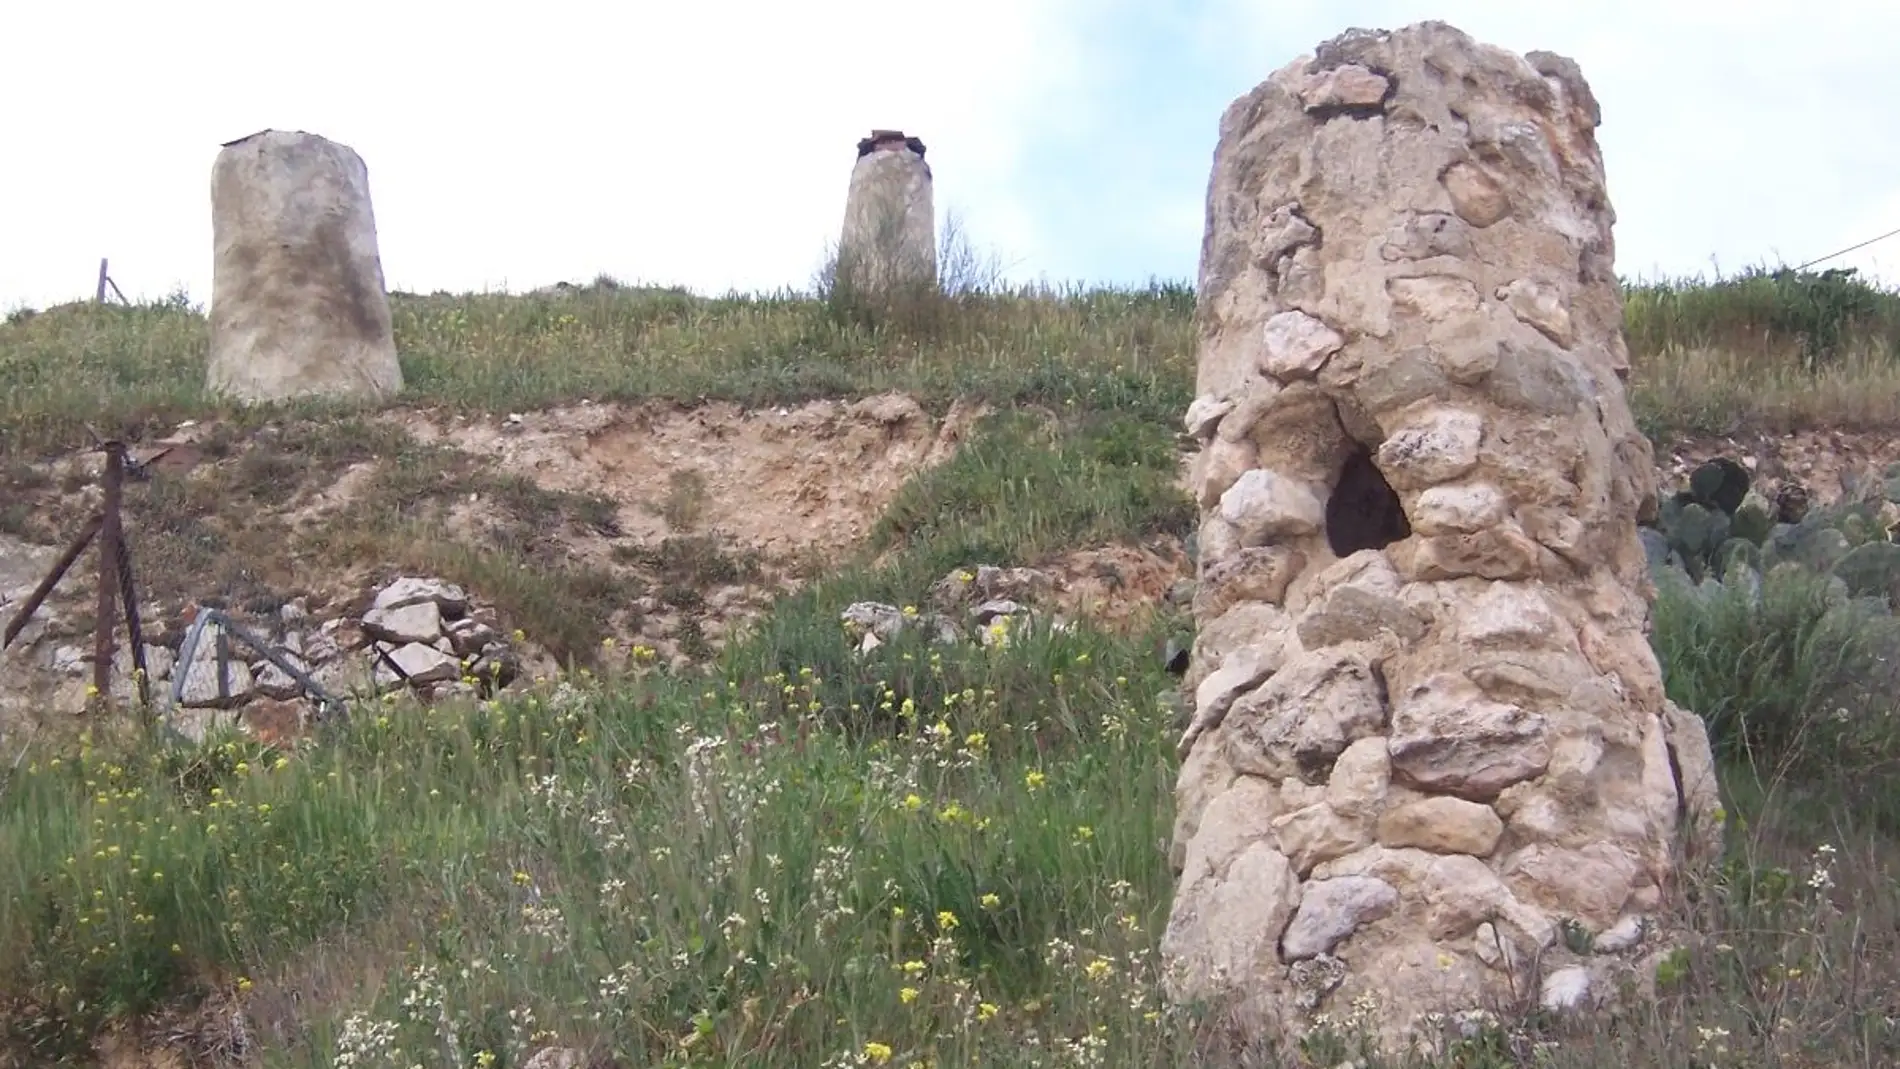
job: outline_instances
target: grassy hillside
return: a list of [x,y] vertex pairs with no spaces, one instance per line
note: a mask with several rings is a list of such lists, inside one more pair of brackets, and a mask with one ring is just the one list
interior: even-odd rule
[[[1172,423],[1190,398],[1194,357],[1193,292],[1185,283],[1157,283],[1143,290],[977,290],[888,310],[806,295],[704,298],[669,289],[624,288],[603,279],[590,287],[526,296],[392,296],[396,338],[412,403],[501,413],[571,400],[718,399],[768,405],[902,388],[937,406],[956,398],[1124,410]],[[1645,428],[1657,435],[1751,427],[1885,428],[1900,422],[1900,295],[1868,286],[1849,274],[1753,272],[1735,278],[1630,284],[1626,294],[1626,329],[1635,363],[1632,404]],[[0,330],[0,457],[83,445],[87,424],[103,433],[131,434],[216,411],[203,393],[205,318],[182,300],[133,307],[66,305],[43,313],[15,312]]]
[[[1213,1020],[1167,1010],[1153,975],[1172,885],[1161,848],[1171,824],[1174,732],[1155,644],[1186,621],[1161,617],[1146,635],[1030,630],[984,648],[897,643],[857,656],[837,612],[859,597],[920,605],[932,580],[965,565],[1031,563],[1075,544],[1189,530],[1193,514],[1173,488],[1175,428],[1192,391],[1193,325],[1189,290],[978,295],[887,316],[816,299],[718,299],[600,286],[567,297],[397,297],[398,340],[417,401],[505,412],[573,398],[722,397],[764,404],[901,387],[937,406],[971,395],[1043,410],[992,417],[956,458],[912,485],[844,568],[788,599],[704,676],[655,671],[640,651],[608,649],[589,678],[482,706],[363,708],[349,730],[293,758],[236,738],[164,753],[105,724],[78,744],[0,755],[0,1066],[79,1061],[100,1033],[129,1021],[232,1065],[244,1053],[269,1066],[519,1066],[549,1044],[586,1049],[604,1066],[967,1066],[1248,1064]],[[1670,693],[1712,717],[1735,811],[1727,859],[1694,887],[1693,919],[1705,938],[1659,970],[1659,1000],[1585,1033],[1529,1016],[1443,1051],[1435,1067],[1900,1064],[1900,748],[1890,698],[1900,637],[1890,616],[1837,611],[1820,578],[1796,571],[1713,599],[1671,588],[1656,615]],[[1654,434],[1745,425],[1900,427],[1900,297],[1871,291],[1818,318],[1794,315],[1809,282],[1751,278],[1631,289],[1635,405]],[[211,412],[198,388],[204,322],[189,308],[59,308],[0,328],[0,461],[81,445],[85,426],[124,434]],[[1349,1037],[1315,1040],[1308,1062],[1330,1068],[1354,1056]]]

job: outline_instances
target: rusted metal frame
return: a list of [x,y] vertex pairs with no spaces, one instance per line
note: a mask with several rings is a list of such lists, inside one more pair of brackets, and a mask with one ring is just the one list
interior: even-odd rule
[[142,627],[136,594],[134,576],[129,546],[122,533],[118,542],[117,565],[120,588],[120,594],[140,705],[148,724],[152,718],[152,710],[148,667],[145,655]]
[[234,636],[288,675],[310,696],[316,698],[322,710],[347,716],[347,704],[330,694],[307,673],[221,610],[201,607],[181,644],[177,666],[174,670],[171,689],[174,706],[182,705],[184,684],[205,626],[214,623],[221,627],[217,638],[219,693],[220,699],[229,697],[227,672],[229,653],[226,635]]
[[8,623],[0,642],[0,650],[10,645],[79,556],[99,533],[104,523],[104,514],[100,513],[93,516]]

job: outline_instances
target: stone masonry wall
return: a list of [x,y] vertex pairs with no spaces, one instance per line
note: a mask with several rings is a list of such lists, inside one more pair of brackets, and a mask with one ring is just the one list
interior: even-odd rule
[[[1434,1013],[1584,1005],[1605,993],[1617,966],[1651,950],[1682,859],[1683,835],[1717,816],[1708,746],[1699,719],[1666,703],[1647,633],[1651,588],[1636,521],[1656,508],[1652,455],[1624,400],[1628,368],[1594,98],[1574,62],[1547,53],[1509,54],[1437,22],[1389,32],[1351,30],[1275,73],[1224,114],[1209,187],[1200,284],[1200,360],[1188,427],[1202,442],[1192,482],[1202,511],[1192,723],[1184,737],[1173,857],[1180,883],[1164,946],[1175,998],[1223,1000],[1261,1032],[1292,1037],[1350,1007],[1394,1044]],[[1595,953],[1571,953],[1565,931],[1595,934]]]

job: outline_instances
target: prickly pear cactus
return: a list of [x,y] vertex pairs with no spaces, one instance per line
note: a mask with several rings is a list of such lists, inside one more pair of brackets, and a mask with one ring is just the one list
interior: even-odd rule
[[1707,572],[1717,552],[1729,537],[1730,519],[1725,513],[1699,503],[1692,502],[1680,507],[1664,530],[1671,547],[1682,561],[1691,578],[1699,582]]
[[1827,572],[1851,550],[1851,546],[1845,534],[1836,528],[1817,525],[1811,527],[1803,526],[1797,528],[1787,559],[1793,560],[1817,572]]
[[1857,547],[1867,543],[1872,538],[1874,526],[1866,517],[1858,513],[1850,513],[1841,520],[1839,529],[1851,547]]
[[1773,519],[1766,505],[1756,500],[1746,500],[1731,517],[1730,537],[1743,539],[1757,546],[1762,545],[1767,539],[1774,525]]
[[1890,605],[1900,602],[1900,544],[1882,541],[1869,541],[1849,551],[1833,564],[1832,573],[1846,585],[1849,595],[1857,597],[1884,597]]
[[1762,568],[1762,556],[1759,548],[1754,542],[1731,536],[1723,544],[1717,556],[1719,566],[1715,574],[1725,583],[1735,582],[1740,568],[1744,567],[1758,574]]
[[1750,485],[1750,478],[1746,469],[1740,464],[1727,458],[1717,457],[1696,468],[1690,479],[1690,492],[1699,503],[1732,516],[1742,504]]

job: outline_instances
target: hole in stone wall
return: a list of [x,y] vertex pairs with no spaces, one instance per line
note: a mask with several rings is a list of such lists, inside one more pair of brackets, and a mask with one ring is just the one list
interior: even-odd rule
[[1379,549],[1410,536],[1411,530],[1399,498],[1374,463],[1370,449],[1357,443],[1344,462],[1325,511],[1326,534],[1333,553],[1341,559],[1364,549]]

